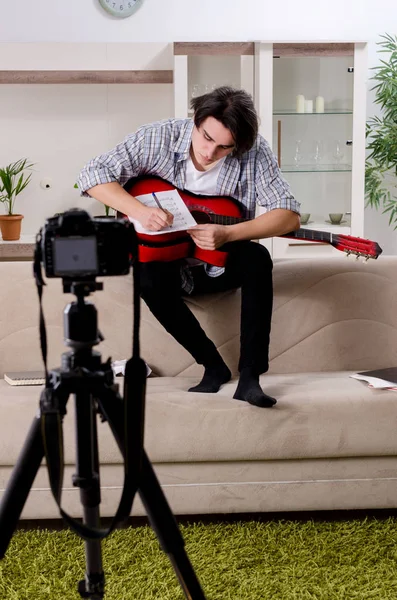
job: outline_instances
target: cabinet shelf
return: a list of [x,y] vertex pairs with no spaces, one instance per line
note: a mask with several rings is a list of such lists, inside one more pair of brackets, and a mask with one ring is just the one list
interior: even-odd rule
[[354,43],[339,43],[331,42],[329,43],[316,42],[312,43],[277,43],[273,44],[273,58],[292,57],[329,57],[352,56],[354,55]]
[[327,164],[315,166],[317,165],[310,165],[301,165],[297,166],[293,165],[285,165],[281,167],[281,171],[287,173],[297,172],[302,173],[307,173],[330,172],[352,172],[352,166],[348,164]]
[[304,229],[314,230],[327,231],[333,233],[350,234],[351,228],[346,219],[341,222],[341,224],[331,224],[328,220],[322,221],[319,220],[315,221],[310,221],[306,224],[301,224],[301,228]]
[[[273,46],[273,58],[288,57],[308,57],[319,56],[323,57],[350,56],[354,56],[354,43],[275,43]],[[185,55],[189,56],[208,55],[255,55],[255,42],[174,42],[174,55]]]
[[292,115],[301,117],[304,116],[315,116],[338,115],[352,115],[353,111],[350,109],[337,109],[332,108],[326,109],[323,113],[311,112],[313,113],[306,112],[308,113],[299,113],[295,110],[289,109],[278,109],[274,110],[273,115]]
[[224,56],[254,56],[254,42],[174,42],[174,55],[197,56],[211,55]]
[[11,70],[0,70],[0,84],[110,84],[173,84],[173,70],[167,70],[84,70]]
[[0,238],[0,261],[7,260],[27,260],[33,258],[36,243],[34,235],[22,235],[20,240],[14,241],[5,241]]

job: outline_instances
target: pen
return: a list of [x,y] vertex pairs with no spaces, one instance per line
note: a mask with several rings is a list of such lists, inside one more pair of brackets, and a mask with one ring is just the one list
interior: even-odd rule
[[158,198],[154,192],[152,192],[152,195],[158,207],[166,213],[165,209],[162,207]]

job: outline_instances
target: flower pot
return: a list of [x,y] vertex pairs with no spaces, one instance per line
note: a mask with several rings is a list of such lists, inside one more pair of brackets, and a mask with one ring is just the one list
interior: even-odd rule
[[0,215],[0,228],[3,240],[6,241],[14,241],[20,239],[21,229],[21,222],[23,218],[23,215],[17,214],[11,215]]

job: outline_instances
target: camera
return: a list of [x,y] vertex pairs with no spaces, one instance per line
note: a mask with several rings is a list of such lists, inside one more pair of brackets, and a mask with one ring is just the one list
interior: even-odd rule
[[44,265],[45,273],[48,278],[55,277],[60,277],[71,280],[93,279],[97,276],[115,276],[128,274],[131,263],[131,257],[134,251],[135,230],[131,222],[126,219],[106,218],[92,218],[86,211],[74,208],[46,220],[45,225],[40,231],[37,243],[41,261]]

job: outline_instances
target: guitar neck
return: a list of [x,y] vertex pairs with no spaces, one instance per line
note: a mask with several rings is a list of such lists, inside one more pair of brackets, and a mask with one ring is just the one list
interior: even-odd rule
[[239,223],[244,222],[251,219],[247,219],[240,217],[226,216],[222,215],[212,214],[210,216],[211,223],[225,225],[231,225]]
[[[298,229],[298,230],[290,232],[279,237],[284,237],[305,240],[328,243],[332,243],[337,236],[333,235],[328,232],[326,232],[308,229]],[[242,222],[246,221],[248,220],[240,217],[231,217],[213,214],[211,217],[211,222],[218,224],[227,225],[231,225]]]
[[334,235],[328,232],[321,231],[308,229],[299,229],[286,234],[279,237],[293,238],[297,239],[313,241],[317,242],[332,243],[336,241],[337,235]]

